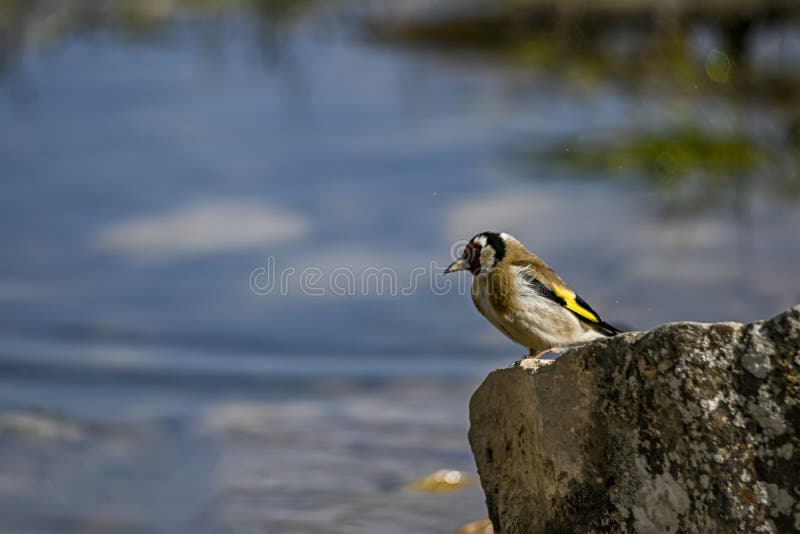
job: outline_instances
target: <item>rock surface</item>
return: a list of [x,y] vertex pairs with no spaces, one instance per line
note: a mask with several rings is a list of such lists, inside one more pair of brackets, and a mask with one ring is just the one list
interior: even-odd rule
[[493,371],[471,398],[469,436],[495,532],[507,534],[607,532],[653,533],[794,532],[800,528],[800,305],[768,321],[744,325],[735,323],[706,324],[678,323],[662,326],[648,333],[630,333],[592,343],[570,351],[550,365],[521,366]]

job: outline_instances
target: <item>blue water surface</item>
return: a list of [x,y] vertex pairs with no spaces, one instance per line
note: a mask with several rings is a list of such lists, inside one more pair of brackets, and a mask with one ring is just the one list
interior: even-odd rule
[[[613,82],[585,89],[545,73],[506,68],[496,62],[405,50],[367,40],[350,24],[313,10],[267,37],[246,8],[214,17],[177,16],[150,35],[133,35],[102,27],[76,32],[47,47],[26,47],[0,82],[0,531],[13,532],[439,532],[481,517],[483,497],[478,487],[440,496],[405,491],[406,483],[445,466],[475,472],[466,438],[468,397],[486,373],[528,352],[505,340],[473,310],[462,279],[448,289],[441,275],[459,241],[487,228],[512,232],[559,271],[607,320],[641,330],[676,320],[753,320],[770,316],[800,300],[796,271],[800,255],[800,209],[755,185],[747,199],[748,215],[721,207],[684,217],[665,217],[657,192],[634,180],[620,181],[600,170],[594,180],[579,179],[575,171],[540,162],[521,167],[509,154],[518,144],[544,149],[569,138],[615,136],[642,124],[657,130],[691,115],[721,125],[758,111],[710,104],[703,96],[674,105],[657,87],[632,94]],[[286,287],[262,294],[252,288],[253,273],[273,262],[275,277],[294,269]],[[380,291],[365,269],[390,269],[398,286]],[[338,270],[354,287],[336,292],[331,276]],[[319,268],[321,282],[302,283],[301,272]]]

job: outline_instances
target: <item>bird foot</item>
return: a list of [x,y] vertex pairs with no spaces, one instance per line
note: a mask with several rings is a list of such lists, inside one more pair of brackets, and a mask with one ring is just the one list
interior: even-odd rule
[[543,367],[545,367],[553,363],[556,359],[530,358],[525,358],[515,363],[515,367],[519,367],[524,369],[531,370],[535,371]]
[[[549,364],[553,362],[557,356],[559,356],[567,350],[566,348],[558,348],[554,348],[543,350],[536,353],[532,350],[520,360],[515,362],[511,367],[522,367],[535,369]],[[548,354],[552,354],[554,358],[543,359],[542,357]]]

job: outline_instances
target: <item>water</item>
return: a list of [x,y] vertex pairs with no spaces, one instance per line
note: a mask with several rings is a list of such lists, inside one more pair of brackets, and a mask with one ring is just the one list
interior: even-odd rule
[[[587,89],[551,74],[510,67],[492,60],[418,51],[366,40],[349,18],[330,6],[266,15],[242,5],[215,15],[182,10],[145,32],[102,22],[62,36],[44,48],[26,46],[14,54],[0,85],[0,441],[0,529],[4,532],[443,532],[484,515],[482,494],[476,486],[444,495],[406,490],[407,483],[443,467],[475,472],[466,438],[468,397],[489,370],[508,364],[526,351],[502,339],[477,313],[465,294],[432,288],[427,273],[447,265],[452,244],[487,228],[510,231],[547,260],[608,320],[642,330],[672,320],[755,320],[799,302],[800,210],[790,195],[776,194],[769,180],[752,180],[734,200],[678,215],[666,208],[663,192],[641,179],[617,180],[615,171],[584,172],[542,160],[520,162],[519,149],[578,148],[586,139],[613,138],[643,124],[656,130],[696,116],[713,127],[771,132],[759,103],[730,102],[708,93],[681,99],[654,85],[634,93],[612,81]],[[277,273],[295,268],[286,290],[259,296],[251,287],[252,274],[272,259]],[[363,283],[365,268],[393,268],[398,291]],[[329,278],[336,268],[350,269],[356,288],[336,295]],[[321,269],[325,295],[315,296],[299,279],[309,266]],[[417,266],[425,270],[414,291],[405,291]]]

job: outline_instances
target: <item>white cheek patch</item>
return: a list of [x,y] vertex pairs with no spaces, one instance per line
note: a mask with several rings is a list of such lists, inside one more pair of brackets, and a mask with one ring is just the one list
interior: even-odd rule
[[487,240],[485,236],[478,236],[480,237],[476,237],[473,241],[478,244],[483,248],[487,245]]
[[490,268],[494,266],[495,256],[495,252],[494,248],[490,245],[484,245],[481,250],[480,259],[481,266],[486,269]]

